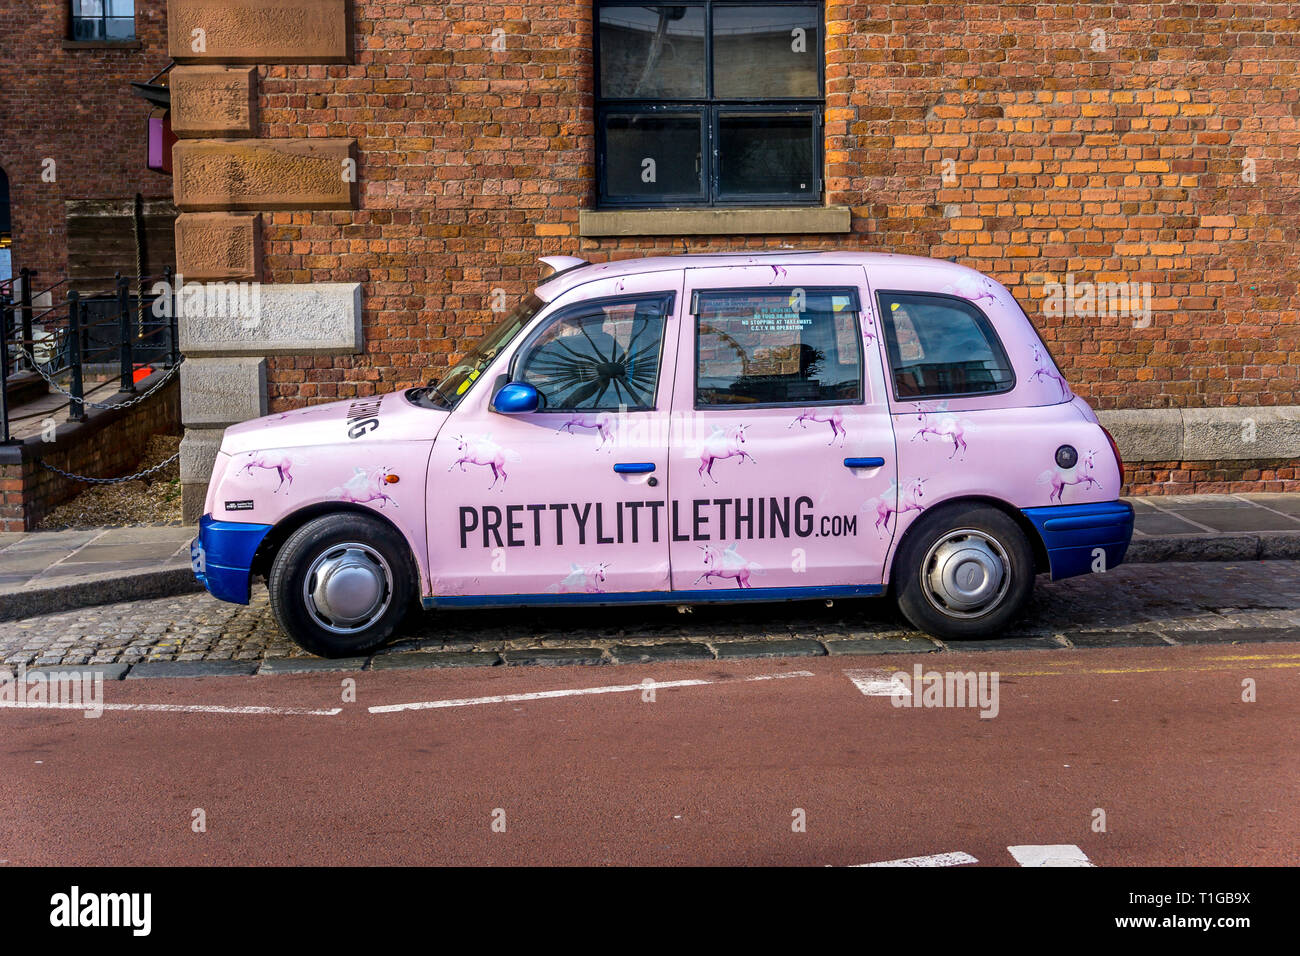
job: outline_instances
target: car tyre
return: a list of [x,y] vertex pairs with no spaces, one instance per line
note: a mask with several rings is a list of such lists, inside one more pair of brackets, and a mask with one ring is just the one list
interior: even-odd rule
[[417,592],[415,567],[405,539],[389,524],[362,514],[342,513],[315,518],[293,533],[278,551],[267,580],[272,610],[281,628],[304,649],[323,658],[363,655],[385,644],[403,619]]
[[953,503],[926,513],[906,537],[896,559],[897,579],[896,593],[899,610],[916,628],[940,639],[975,640],[996,637],[1020,614],[1032,592],[1035,575],[1034,553],[1023,530],[1012,518],[996,508],[972,503]]

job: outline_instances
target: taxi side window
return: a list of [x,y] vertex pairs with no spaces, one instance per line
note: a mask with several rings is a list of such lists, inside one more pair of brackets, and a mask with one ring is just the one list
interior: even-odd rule
[[589,302],[562,312],[520,352],[513,380],[533,385],[544,398],[543,411],[598,410],[648,410],[655,405],[665,320],[672,310],[673,294],[664,294]]
[[696,408],[748,405],[803,406],[820,403],[849,404],[862,402],[862,343],[855,289],[782,288],[778,289],[697,291],[693,310],[696,321]]
[[895,397],[899,399],[975,395],[1007,391],[1014,386],[1014,372],[992,325],[982,311],[970,302],[948,296],[918,293],[879,292],[883,329],[893,377]]

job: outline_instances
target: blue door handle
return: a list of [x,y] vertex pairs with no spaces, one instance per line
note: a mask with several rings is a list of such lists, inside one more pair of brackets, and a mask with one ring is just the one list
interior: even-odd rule
[[861,458],[845,458],[843,462],[844,466],[848,468],[870,468],[883,466],[885,463],[885,459],[878,457],[865,457]]
[[654,463],[646,463],[631,462],[627,463],[616,463],[614,466],[614,472],[621,474],[646,474],[654,471],[656,467]]

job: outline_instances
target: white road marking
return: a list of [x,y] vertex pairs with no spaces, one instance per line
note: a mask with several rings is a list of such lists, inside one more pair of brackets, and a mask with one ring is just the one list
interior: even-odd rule
[[1010,853],[1021,867],[1091,867],[1095,866],[1077,845],[1018,845],[1007,847]]
[[896,696],[911,697],[910,687],[896,676],[896,672],[877,669],[866,670],[856,669],[847,669],[842,672],[850,679],[863,695],[870,697],[892,697]]
[[368,707],[369,713],[390,713],[402,711],[436,709],[581,696],[636,692],[651,689],[656,691],[666,689],[814,676],[810,671],[793,671],[714,680],[704,679],[687,679],[672,681],[649,681],[641,683],[486,696],[474,698],[450,699]]
[[199,713],[255,715],[316,716],[334,716],[342,712],[342,708],[320,709],[294,708],[259,706],[239,706],[188,704],[138,704],[112,703],[94,704],[70,702],[26,702],[0,701],[0,708],[23,709],[47,709],[85,711],[92,710],[179,713]]
[[888,861],[856,865],[857,868],[878,867],[940,867],[964,865],[980,862],[973,856],[964,852],[957,851],[932,855],[914,857]]

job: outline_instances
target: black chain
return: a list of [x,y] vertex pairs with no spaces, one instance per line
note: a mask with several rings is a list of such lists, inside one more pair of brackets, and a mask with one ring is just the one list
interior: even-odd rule
[[68,472],[39,458],[33,459],[47,470],[68,479],[84,483],[99,485],[111,485],[136,480],[159,471],[177,461],[180,456],[179,452],[159,464],[131,475],[115,478],[95,478],[78,475]]
[[124,401],[104,403],[95,402],[73,396],[71,392],[61,386],[37,363],[31,353],[25,348],[19,346],[21,353],[31,363],[33,368],[50,386],[73,402],[88,408],[108,410],[129,408],[146,400],[170,382],[171,378],[178,372],[181,362],[168,369],[164,377],[147,391]]

